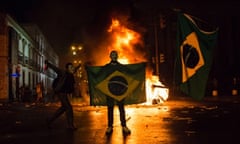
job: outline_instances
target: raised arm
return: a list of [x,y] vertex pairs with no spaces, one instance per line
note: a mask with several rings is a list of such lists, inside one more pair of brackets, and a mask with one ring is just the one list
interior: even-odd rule
[[53,63],[48,62],[48,60],[45,60],[45,65],[47,65],[47,67],[51,69],[57,73],[57,74],[61,74],[63,71],[59,68],[52,64]]

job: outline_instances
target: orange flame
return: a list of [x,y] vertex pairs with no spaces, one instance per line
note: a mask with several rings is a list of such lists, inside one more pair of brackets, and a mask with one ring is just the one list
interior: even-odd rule
[[[112,24],[108,30],[109,33],[111,33],[111,41],[108,47],[109,52],[113,50],[114,50],[118,51],[119,55],[119,62],[123,63],[124,64],[134,63],[147,61],[147,57],[146,59],[144,52],[138,52],[138,50],[135,45],[139,45],[142,46],[143,44],[142,39],[140,34],[122,25],[118,19],[112,19]],[[146,80],[146,91],[147,103],[162,103],[167,100],[168,96],[168,89],[164,87],[164,85],[160,82],[158,77],[151,74],[151,70],[147,69]]]
[[136,50],[135,46],[138,44],[142,44],[141,35],[138,33],[125,27],[126,26],[121,25],[120,21],[116,19],[112,19],[112,24],[108,30],[109,34],[110,32],[111,34],[112,43],[108,46],[108,50],[110,51],[114,50],[118,51],[119,55],[119,61],[124,64],[133,63],[139,62],[146,61],[146,58],[142,55],[138,54],[137,56],[136,54]]

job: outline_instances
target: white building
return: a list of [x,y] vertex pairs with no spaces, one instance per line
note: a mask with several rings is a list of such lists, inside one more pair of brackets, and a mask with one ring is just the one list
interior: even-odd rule
[[48,59],[51,62],[58,66],[59,62],[58,55],[54,51],[38,27],[35,25],[27,24],[29,25],[22,25],[18,24],[15,20],[8,15],[0,12],[0,62],[2,66],[2,70],[0,72],[0,99],[5,99],[11,101],[18,100],[19,92],[21,86],[28,87],[32,92],[38,82],[43,82],[46,91],[45,93],[49,92],[47,90],[51,87],[51,83],[56,75],[53,71],[44,72],[44,60]]

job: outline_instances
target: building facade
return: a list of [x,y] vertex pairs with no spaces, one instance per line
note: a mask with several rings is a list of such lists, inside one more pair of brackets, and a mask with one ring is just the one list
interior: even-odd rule
[[39,28],[35,25],[31,24],[25,25],[21,25],[17,23],[14,19],[7,14],[3,13],[0,13],[0,62],[2,66],[0,73],[0,99],[5,99],[11,101],[17,100],[21,101],[22,93],[22,88],[27,88],[29,92],[29,98],[31,98],[27,100],[32,100],[31,95],[34,91],[37,83],[41,82],[45,87],[44,92],[46,95],[49,91],[50,86],[51,88],[51,83],[56,75],[53,71],[46,72],[44,69],[44,60],[48,60],[58,66],[59,62],[58,56],[53,49],[44,36]]

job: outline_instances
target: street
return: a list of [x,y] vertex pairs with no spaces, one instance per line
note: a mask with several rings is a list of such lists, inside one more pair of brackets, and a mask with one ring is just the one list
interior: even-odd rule
[[239,143],[238,133],[240,126],[239,121],[240,123],[240,98],[237,96],[228,96],[223,97],[208,97],[201,101],[195,101],[190,98],[182,97],[172,98],[162,104],[152,105],[143,104],[139,105],[130,105],[126,106],[126,111],[127,125],[131,130],[131,134],[127,136],[123,136],[120,122],[118,108],[115,106],[114,113],[114,129],[111,136],[106,136],[105,131],[107,127],[107,111],[106,107],[94,107],[80,101],[82,100],[72,101],[74,109],[75,122],[78,129],[75,131],[66,130],[66,123],[64,115],[57,119],[53,125],[52,129],[48,129],[46,126],[46,118],[54,112],[58,107],[60,103],[43,103],[39,104],[33,103],[1,103],[0,108],[0,127],[0,144],[7,144],[73,144],[211,144],[216,143],[220,144],[233,143]]

